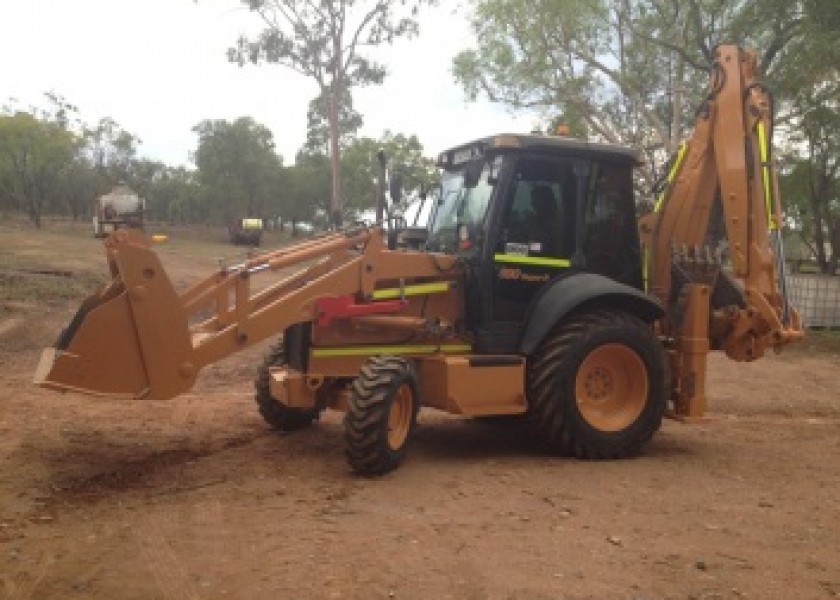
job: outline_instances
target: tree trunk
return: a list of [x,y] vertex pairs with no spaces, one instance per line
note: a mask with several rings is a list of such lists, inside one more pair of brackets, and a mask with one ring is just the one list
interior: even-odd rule
[[40,210],[38,204],[34,198],[30,198],[28,204],[28,211],[30,219],[37,229],[41,229],[41,217]]
[[826,273],[828,268],[825,250],[825,239],[823,227],[824,224],[821,207],[817,199],[812,196],[811,200],[811,204],[814,227],[814,239],[817,263],[821,273]]
[[831,257],[829,261],[828,274],[835,275],[837,271],[838,263],[840,263],[840,217],[836,217],[832,223],[830,244],[831,250]]
[[811,159],[809,162],[809,202],[811,209],[813,219],[814,231],[814,239],[817,261],[821,273],[828,273],[828,267],[825,249],[824,220],[823,211],[824,201],[824,178],[820,173],[814,174],[813,158],[815,154],[813,142],[811,140],[809,147]]
[[329,118],[330,152],[332,183],[331,210],[331,220],[334,228],[340,228],[343,223],[343,213],[340,170],[339,125],[340,103],[344,87],[343,73],[342,34],[333,35],[333,64],[332,79],[329,91]]
[[332,191],[330,208],[331,216],[331,222],[335,228],[341,227],[343,222],[342,215],[340,166],[340,157],[338,123],[338,101],[335,81],[330,97],[329,121],[330,139],[330,158],[332,181]]

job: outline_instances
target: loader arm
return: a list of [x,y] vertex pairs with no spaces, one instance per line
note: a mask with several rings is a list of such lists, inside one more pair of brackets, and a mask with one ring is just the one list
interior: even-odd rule
[[[708,95],[697,114],[691,138],[681,144],[671,164],[664,189],[657,199],[652,213],[640,219],[640,233],[646,258],[646,279],[649,291],[666,306],[666,316],[660,325],[663,335],[669,341],[677,412],[689,416],[701,416],[706,404],[704,390],[706,355],[710,349],[723,350],[732,359],[743,361],[758,359],[770,348],[777,350],[804,335],[798,312],[789,304],[785,288],[781,205],[770,145],[773,129],[773,98],[758,77],[755,55],[730,44],[717,46]],[[716,202],[720,203],[725,232],[727,258],[709,244],[708,230]]]
[[[393,252],[384,247],[382,229],[362,227],[327,235],[255,257],[239,265],[223,268],[181,293],[177,293],[145,236],[140,231],[120,230],[104,242],[112,281],[85,301],[54,347],[45,349],[35,376],[35,383],[51,389],[103,395],[120,395],[165,400],[190,390],[200,369],[269,337],[280,335],[289,325],[336,317],[396,313],[405,305],[403,299],[374,300],[377,282],[442,278],[452,279],[461,275],[455,257],[415,252]],[[299,270],[256,292],[252,282],[261,274],[293,268]]]

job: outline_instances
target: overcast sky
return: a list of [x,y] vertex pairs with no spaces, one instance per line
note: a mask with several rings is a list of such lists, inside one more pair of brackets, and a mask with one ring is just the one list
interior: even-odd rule
[[[225,52],[240,34],[259,30],[258,19],[233,0],[61,0],[0,0],[0,104],[13,97],[23,104],[44,106],[43,93],[52,89],[80,108],[83,121],[92,123],[107,115],[141,139],[140,154],[173,165],[191,165],[189,156],[198,141],[190,129],[202,119],[233,119],[247,115],[272,129],[279,152],[289,164],[305,140],[306,113],[309,101],[317,94],[315,84],[303,76],[276,66],[238,67],[227,62]],[[430,157],[449,146],[500,131],[530,131],[535,118],[482,102],[469,104],[450,74],[452,56],[472,42],[464,13],[453,13],[454,3],[443,1],[444,7],[427,10],[421,21],[421,37],[384,47],[377,56],[391,71],[384,85],[356,90],[354,103],[366,121],[361,134],[378,138],[385,129],[418,136]]]

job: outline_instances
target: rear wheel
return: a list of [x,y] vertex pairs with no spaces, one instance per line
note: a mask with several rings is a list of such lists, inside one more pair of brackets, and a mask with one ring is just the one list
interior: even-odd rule
[[667,400],[667,365],[663,348],[649,327],[635,317],[625,313],[597,310],[574,316],[554,329],[530,362],[528,375],[529,423],[537,435],[554,451],[587,459],[622,458],[636,454],[660,427]]
[[294,431],[309,426],[318,416],[319,412],[318,408],[305,409],[289,407],[281,403],[271,396],[270,389],[270,377],[269,368],[285,364],[285,350],[282,342],[271,347],[262,364],[258,370],[255,382],[255,399],[260,413],[264,420],[274,428],[285,431]]
[[396,468],[403,459],[415,429],[419,407],[415,370],[408,360],[397,357],[374,357],[366,363],[353,383],[344,422],[347,460],[353,470],[360,474],[383,474]]

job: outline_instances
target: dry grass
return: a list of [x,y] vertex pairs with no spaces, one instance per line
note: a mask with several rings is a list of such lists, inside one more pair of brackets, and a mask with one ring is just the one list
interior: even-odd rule
[[[41,229],[36,229],[19,215],[0,215],[0,318],[22,318],[31,323],[48,313],[68,311],[72,314],[83,299],[107,283],[109,274],[101,239],[94,239],[90,223],[53,218],[45,219]],[[156,246],[156,251],[176,290],[183,290],[199,279],[209,275],[221,264],[236,264],[246,258],[252,250],[246,247],[230,245],[224,227],[191,226],[177,227],[151,223],[147,228],[149,234],[166,234],[167,241]],[[289,242],[287,234],[279,232],[266,232],[262,247],[254,250],[258,252],[274,249]]]
[[840,356],[840,330],[836,329],[812,329],[807,332],[805,340],[791,346],[790,349],[784,351],[800,354],[828,354]]

